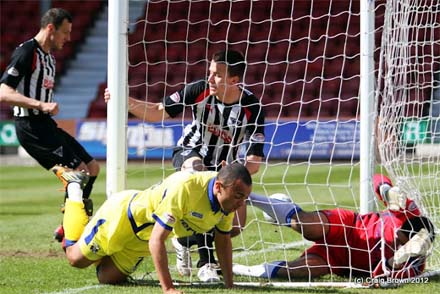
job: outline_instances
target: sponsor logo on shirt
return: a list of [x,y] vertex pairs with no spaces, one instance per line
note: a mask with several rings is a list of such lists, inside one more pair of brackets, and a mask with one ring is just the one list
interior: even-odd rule
[[180,220],[182,226],[188,231],[194,233],[198,233],[193,229],[192,229],[190,225],[185,221],[183,220],[184,219]]
[[59,157],[63,157],[63,146],[58,147],[56,150],[55,149],[52,153],[58,156]]
[[10,67],[7,73],[12,76],[17,77],[19,76],[19,72],[15,67],[11,67],[11,69]]
[[166,224],[171,226],[174,225],[175,221],[176,221],[174,217],[170,214],[168,213],[164,213],[162,217],[162,219]]
[[94,243],[90,246],[90,248],[91,252],[96,253],[94,254],[98,253],[98,252],[100,249],[99,245],[98,245]]
[[250,139],[252,141],[250,142],[263,143],[265,139],[265,138],[264,134],[260,133],[255,133],[257,134],[253,134]]
[[230,117],[229,120],[229,124],[232,125],[239,126],[243,123],[241,121],[234,117]]
[[232,138],[227,131],[223,130],[222,130],[217,126],[213,125],[209,125],[208,127],[208,131],[214,135],[221,138],[226,144],[228,144],[232,142]]
[[45,79],[44,78],[43,85],[46,89],[53,89],[54,85],[54,81],[53,80]]
[[190,214],[195,217],[201,219],[203,218],[203,214],[198,212],[193,211],[192,210]]

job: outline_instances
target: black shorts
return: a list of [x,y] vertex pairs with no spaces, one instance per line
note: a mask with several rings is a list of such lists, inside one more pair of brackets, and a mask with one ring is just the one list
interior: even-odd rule
[[202,156],[196,151],[192,149],[188,149],[181,147],[177,147],[173,149],[172,161],[173,167],[177,170],[175,171],[180,171],[184,161],[192,157],[198,157],[203,160]]
[[79,166],[81,162],[88,163],[93,159],[75,138],[74,138],[62,129],[57,127],[56,121],[49,117],[41,118],[15,118],[15,124],[17,137],[22,147],[41,165],[48,170],[57,164],[69,167],[74,169]]
[[179,146],[173,149],[172,161],[173,167],[177,170],[175,171],[180,171],[183,164],[186,160],[192,157],[197,157],[201,159],[206,169],[212,171],[216,171],[220,170],[222,166],[221,163],[220,163],[215,166],[208,164],[210,163],[206,161],[206,158],[203,158],[196,150]]

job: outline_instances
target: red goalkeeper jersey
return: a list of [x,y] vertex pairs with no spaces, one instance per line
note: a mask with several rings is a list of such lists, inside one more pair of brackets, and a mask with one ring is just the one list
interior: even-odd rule
[[[346,275],[350,274],[371,276],[375,271],[376,267],[380,266],[383,260],[387,260],[393,256],[398,247],[396,243],[396,232],[400,228],[407,218],[411,218],[415,216],[420,216],[420,211],[414,201],[407,199],[406,209],[399,211],[392,211],[388,210],[376,213],[359,214],[349,210],[341,209],[324,210],[323,213],[327,216],[329,224],[329,231],[326,237],[322,240],[317,241],[313,246],[305,251],[304,255],[311,254],[315,254],[320,256],[327,261],[330,266],[333,273],[340,275]],[[424,262],[419,261],[405,266],[403,270],[393,272],[393,276],[401,278],[406,277],[411,277],[421,273],[424,268]]]

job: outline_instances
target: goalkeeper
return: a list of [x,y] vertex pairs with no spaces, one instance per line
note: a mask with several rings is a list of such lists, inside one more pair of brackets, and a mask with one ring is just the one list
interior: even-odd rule
[[[246,66],[243,54],[233,50],[214,52],[209,67],[209,77],[186,85],[183,89],[164,98],[163,103],[150,103],[129,97],[128,106],[130,113],[141,119],[150,122],[155,122],[174,117],[184,112],[186,106],[191,106],[192,122],[186,126],[174,150],[172,159],[173,165],[177,170],[199,171],[204,170],[219,170],[222,166],[222,162],[231,163],[237,160],[237,154],[240,147],[245,148],[245,165],[251,174],[257,173],[264,154],[264,113],[260,102],[253,93],[245,89],[241,85]],[[191,257],[189,247],[198,244],[200,259],[197,264],[199,280],[206,282],[219,280],[216,263],[212,248],[213,233],[205,234],[196,234],[188,238],[173,239],[173,244],[177,253],[177,269],[182,276],[191,276]],[[246,205],[238,210],[231,236],[238,235],[246,220]],[[110,94],[107,89],[104,96],[106,103],[110,98]]]
[[66,170],[61,174],[67,183],[68,198],[66,200],[64,219],[66,256],[71,265],[78,268],[84,268],[97,263],[97,276],[100,283],[109,284],[118,284],[126,281],[127,277],[134,271],[144,257],[151,255],[161,285],[164,293],[182,293],[175,289],[169,271],[165,240],[170,236],[182,237],[215,229],[215,245],[226,288],[233,287],[232,270],[232,247],[230,234],[234,213],[239,207],[244,206],[252,188],[252,179],[247,169],[237,162],[223,168],[218,172],[210,171],[191,173],[183,171],[174,173],[160,183],[143,191],[129,190],[116,193],[103,204],[89,223],[82,200],[82,189],[87,181],[87,174]]
[[[382,175],[374,175],[374,182],[375,191],[380,200],[384,202],[387,207],[385,211],[362,214],[340,208],[313,212],[305,212],[296,204],[265,197],[250,195],[249,201],[264,211],[280,224],[285,225],[302,234],[304,238],[315,243],[296,259],[288,262],[280,261],[251,266],[234,265],[233,270],[235,274],[245,275],[266,278],[287,278],[291,279],[317,277],[328,274],[335,274],[341,276],[353,275],[358,276],[377,277],[386,276],[398,279],[413,277],[421,274],[425,267],[426,256],[430,253],[435,235],[433,225],[429,219],[423,216],[413,200],[408,199],[399,191],[398,187],[393,187],[390,179]],[[381,241],[382,235],[385,241],[384,254],[382,254]]]

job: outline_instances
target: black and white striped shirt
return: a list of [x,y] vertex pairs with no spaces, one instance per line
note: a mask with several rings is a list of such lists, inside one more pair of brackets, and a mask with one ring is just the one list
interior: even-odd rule
[[220,101],[214,96],[209,94],[209,84],[204,80],[189,84],[183,89],[169,96],[164,99],[165,110],[171,117],[175,117],[184,111],[185,106],[191,106],[193,122],[186,126],[182,136],[178,142],[178,146],[197,151],[203,157],[205,166],[215,169],[221,164],[222,160],[230,163],[236,160],[238,149],[244,144],[246,144],[246,156],[253,155],[264,157],[263,149],[264,145],[264,114],[260,102],[250,91],[242,89],[242,94],[238,102],[231,104],[225,104]]
[[[53,91],[55,80],[56,63],[53,55],[45,53],[34,38],[23,43],[15,49],[10,62],[0,81],[15,89],[24,96],[38,100],[42,102],[53,102]],[[29,117],[47,115],[36,109],[30,109],[22,107],[14,106],[14,117]]]

